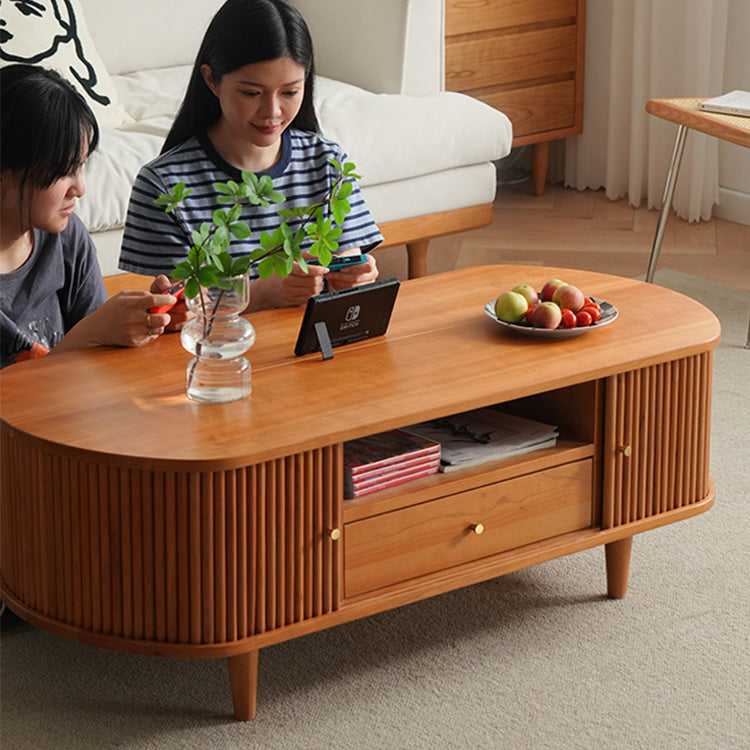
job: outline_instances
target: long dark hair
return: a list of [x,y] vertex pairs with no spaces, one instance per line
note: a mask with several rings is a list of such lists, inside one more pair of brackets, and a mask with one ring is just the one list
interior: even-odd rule
[[15,64],[0,68],[0,171],[10,170],[21,174],[21,188],[27,183],[37,188],[46,188],[59,179],[74,173],[83,160],[96,149],[99,139],[99,129],[95,116],[81,94],[55,71],[34,65]]
[[314,61],[312,40],[306,23],[298,10],[284,0],[228,0],[214,16],[204,36],[181,107],[162,148],[163,153],[207,129],[221,117],[220,102],[206,85],[201,72],[201,65],[208,64],[217,83],[226,74],[252,63],[288,57],[304,68],[306,73],[302,105],[292,124],[292,128],[319,133],[319,126],[313,103]]

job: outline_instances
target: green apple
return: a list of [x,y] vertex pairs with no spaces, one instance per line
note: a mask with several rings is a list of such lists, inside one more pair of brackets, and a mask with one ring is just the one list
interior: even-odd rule
[[528,307],[533,308],[539,300],[537,291],[530,284],[519,284],[510,290],[521,294],[527,299]]
[[499,320],[509,323],[517,323],[522,320],[528,308],[528,302],[525,296],[515,291],[504,291],[497,299],[495,305],[495,314]]

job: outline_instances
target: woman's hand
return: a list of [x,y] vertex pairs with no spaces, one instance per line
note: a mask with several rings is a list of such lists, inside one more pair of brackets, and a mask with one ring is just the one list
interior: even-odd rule
[[172,295],[154,293],[143,290],[126,290],[118,293],[73,327],[53,349],[53,353],[79,348],[93,347],[99,345],[132,346],[143,346],[161,335],[170,322],[170,314],[148,313],[149,308],[169,304],[176,300]]
[[[375,281],[378,277],[379,273],[375,259],[372,255],[366,254],[367,262],[343,268],[339,271],[330,271],[327,275],[328,284],[331,290],[335,291],[350,288]],[[344,255],[352,254],[353,251],[347,251]],[[358,255],[359,250],[355,251]]]

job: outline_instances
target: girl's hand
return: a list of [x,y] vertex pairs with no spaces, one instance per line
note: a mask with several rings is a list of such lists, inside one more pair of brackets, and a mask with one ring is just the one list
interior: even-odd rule
[[[372,255],[366,254],[367,262],[343,268],[339,271],[329,272],[327,276],[328,283],[331,290],[336,291],[353,287],[373,282],[377,279],[379,273],[375,259]],[[349,255],[353,251],[349,251],[344,255]]]
[[142,290],[127,290],[120,292],[74,326],[54,348],[53,352],[104,345],[127,346],[142,346],[157,338],[170,322],[170,314],[147,313],[150,307],[168,304],[176,300],[172,295],[156,294]]
[[[177,304],[169,310],[170,321],[165,328],[165,332],[172,332],[181,330],[188,321],[194,318],[194,314],[188,308],[183,294],[178,299]],[[154,279],[150,287],[150,292],[159,294],[164,292],[172,286],[174,282],[164,275],[160,275]]]

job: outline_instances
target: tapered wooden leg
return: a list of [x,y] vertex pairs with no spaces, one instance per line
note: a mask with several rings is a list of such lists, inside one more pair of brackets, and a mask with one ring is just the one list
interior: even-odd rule
[[427,275],[427,253],[429,245],[429,239],[424,239],[406,244],[408,259],[408,278],[410,279],[422,277]]
[[605,545],[605,554],[607,578],[608,597],[618,599],[623,598],[627,592],[630,559],[631,557],[632,537],[628,537]]
[[256,709],[258,665],[259,650],[256,649],[236,656],[228,657],[228,666],[234,713],[235,718],[242,721],[253,720]]
[[544,141],[533,145],[532,152],[532,180],[535,194],[538,198],[543,195],[548,171],[549,153],[549,141]]

